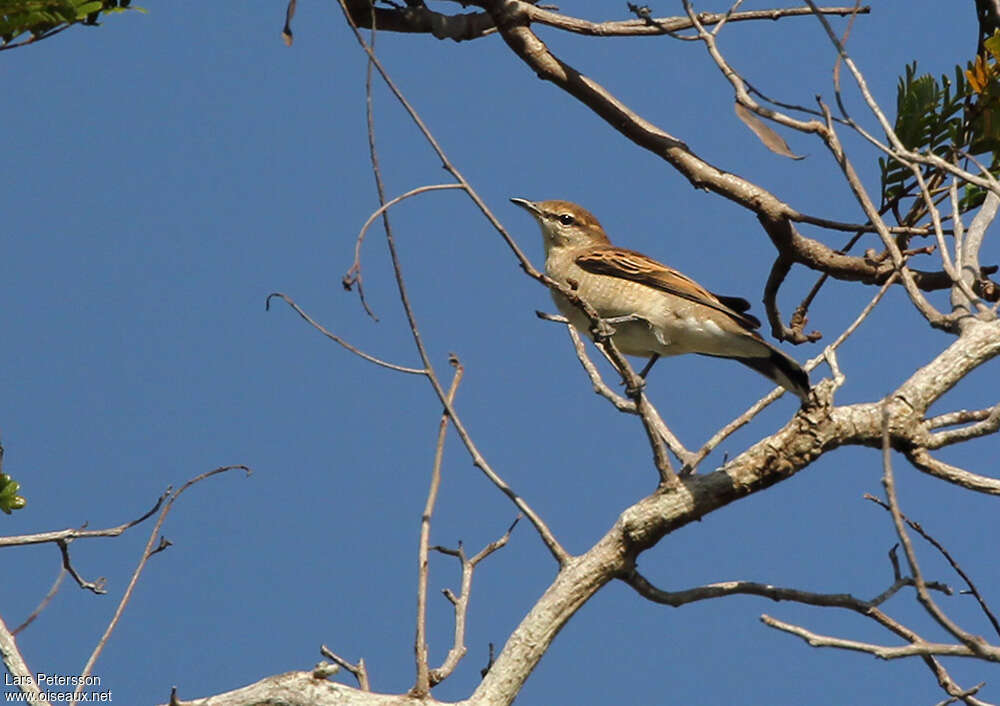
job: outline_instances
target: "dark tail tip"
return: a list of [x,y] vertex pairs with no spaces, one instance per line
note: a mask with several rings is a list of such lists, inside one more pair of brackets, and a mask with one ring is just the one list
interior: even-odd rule
[[755,370],[803,400],[807,400],[811,387],[807,372],[793,359],[778,350],[772,350],[770,356],[758,358],[740,358],[736,360]]

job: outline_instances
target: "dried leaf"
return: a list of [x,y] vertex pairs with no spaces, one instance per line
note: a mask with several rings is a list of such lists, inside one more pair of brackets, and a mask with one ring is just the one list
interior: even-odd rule
[[757,136],[766,147],[775,153],[796,160],[802,159],[805,157],[794,154],[781,136],[774,130],[766,124],[756,115],[738,103],[734,104],[736,114]]

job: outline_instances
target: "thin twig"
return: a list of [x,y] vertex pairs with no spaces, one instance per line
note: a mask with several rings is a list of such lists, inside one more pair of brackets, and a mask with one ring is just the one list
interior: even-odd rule
[[25,620],[11,632],[15,636],[28,627],[45,609],[57,593],[67,573],[65,566],[61,567],[53,584],[49,591],[39,604]]
[[[846,593],[834,594],[818,593],[748,581],[733,581],[719,582],[693,588],[676,591],[664,591],[654,586],[636,570],[622,579],[643,597],[653,602],[677,607],[691,603],[736,595],[754,595],[777,601],[788,601],[816,606],[845,608],[872,617],[872,609],[880,605],[904,587],[915,585],[912,577],[897,577],[890,587],[871,600],[865,601]],[[941,584],[934,584],[937,589],[947,592],[947,587]]]
[[906,149],[871,93],[863,74],[848,54],[826,18],[812,0],[805,0],[822,26],[844,63],[851,73],[866,104],[886,135],[891,146],[883,144],[852,121],[852,128],[883,152],[902,163],[917,162],[932,166],[1000,195],[1000,184],[987,170],[982,177],[978,177],[931,152],[923,154]]
[[9,546],[18,546],[45,543],[57,543],[61,541],[102,537],[117,537],[132,527],[141,523],[157,512],[168,495],[164,494],[157,501],[151,509],[138,518],[114,527],[96,530],[88,530],[83,527],[76,529],[69,529],[32,534],[0,537],[0,547]]
[[888,660],[919,656],[933,655],[963,657],[977,657],[978,655],[965,645],[927,642],[915,643],[902,646],[888,646],[843,639],[818,634],[798,626],[783,622],[765,614],[761,616],[761,621],[771,627],[784,631],[802,638],[815,647],[832,647],[871,654],[881,659]]
[[380,366],[399,372],[418,375],[428,375],[427,370],[403,366],[388,362],[371,355],[354,346],[335,334],[329,331],[317,322],[291,299],[292,298],[278,291],[267,296],[266,307],[269,311],[271,298],[280,298],[306,321],[325,336],[361,358]]
[[975,423],[969,424],[959,429],[951,429],[933,434],[927,448],[938,448],[994,433],[1000,428],[1000,403],[990,408],[979,412],[986,412],[982,417],[970,419],[969,421],[975,419]]
[[453,604],[454,618],[454,637],[453,644],[440,667],[429,671],[429,686],[438,684],[450,676],[467,652],[465,642],[466,626],[473,574],[477,565],[487,557],[507,544],[513,530],[521,518],[519,514],[500,538],[488,544],[471,558],[467,557],[461,544],[455,549],[438,546],[430,547],[441,553],[459,558],[461,565],[461,590],[457,596],[449,589],[444,589],[443,594]]
[[[903,520],[929,543],[935,547],[967,585],[970,593],[974,596],[996,632],[1000,637],[1000,622],[990,608],[970,577],[960,566],[943,545],[923,529],[920,524],[910,519],[905,514],[900,513]],[[866,492],[864,498],[891,512],[890,505]]]
[[100,577],[94,581],[89,581],[83,578],[76,570],[72,564],[69,551],[69,543],[73,540],[58,540],[56,543],[60,550],[62,559],[62,568],[76,581],[80,588],[91,591],[99,595],[107,593],[106,588],[106,578]]
[[[694,455],[681,471],[683,475],[688,468],[693,469],[724,440],[737,430],[748,423],[765,408],[777,399],[784,391],[780,388],[776,388],[714,434]],[[803,366],[807,371],[811,371],[821,362],[825,360],[854,333],[875,307],[895,281],[896,277],[895,272],[885,283],[849,326],[819,355],[811,359]]]
[[[424,344],[407,291],[400,260],[392,233],[387,228],[386,235],[397,288],[415,345],[424,365],[424,372],[449,416],[459,436],[473,460],[474,465],[481,470],[498,489],[505,494],[532,523],[547,548],[560,565],[566,564],[570,557],[541,518],[492,468],[481,453],[452,404],[448,401],[446,392],[437,377]],[[344,0],[337,1],[357,40],[391,91],[442,161],[443,166],[465,187],[465,191],[503,238],[528,274],[541,281],[547,280],[530,262],[461,173],[449,160],[418,114],[392,80],[371,48],[362,36]]]
[[370,682],[365,663],[363,658],[360,658],[357,665],[352,664],[334,653],[325,645],[321,645],[320,650],[322,655],[333,661],[337,664],[351,673],[357,680],[362,691],[369,692],[371,689]]
[[[531,22],[547,25],[569,32],[598,37],[613,37],[642,36],[671,34],[692,28],[693,24],[688,17],[669,17],[619,21],[593,22],[529,5],[525,10]],[[726,21],[733,22],[763,20],[776,20],[786,17],[806,16],[812,13],[808,7],[737,12],[723,13],[702,13],[697,17],[702,24],[710,25]],[[843,7],[829,7],[822,10],[833,15],[845,15],[851,12],[853,8]],[[863,11],[870,11],[866,6]]]
[[[540,318],[565,324],[578,359],[591,381],[594,391],[612,403],[619,411],[634,414],[639,414],[638,408],[634,401],[628,399],[618,394],[605,383],[598,370],[587,354],[586,349],[579,334],[565,317],[549,315],[536,311],[536,315]],[[663,421],[656,408],[652,406],[652,423],[669,448],[683,465],[692,457],[692,453],[684,446]]]
[[[411,693],[420,698],[426,697],[430,690],[430,684],[426,622],[427,590],[429,566],[428,553],[431,521],[441,480],[441,467],[448,424],[448,414],[443,412],[439,425],[430,483],[421,522],[418,553],[418,582],[415,651],[416,661],[416,682]],[[452,403],[465,370],[456,356],[452,356],[450,361],[455,371],[448,393],[448,401]]]
[[920,569],[912,543],[905,528],[902,512],[898,503],[891,461],[891,450],[889,428],[889,405],[883,405],[882,422],[882,452],[883,474],[882,482],[886,493],[887,501],[894,524],[915,581],[915,586],[918,600],[932,618],[962,643],[973,655],[1000,662],[1000,649],[988,645],[981,637],[972,635],[961,628],[944,613],[931,598]]
[[373,222],[380,216],[387,218],[386,214],[389,208],[411,197],[432,191],[452,189],[465,189],[465,185],[454,183],[456,184],[444,184],[426,185],[415,188],[387,202],[383,202],[381,188],[379,189],[381,206],[374,211],[364,223],[356,239],[354,259],[352,265],[342,280],[345,287],[349,289],[352,284],[357,284],[362,303],[369,315],[378,320],[369,307],[365,298],[363,290],[361,258],[361,250],[366,233]]
[[993,495],[1000,495],[1000,479],[979,475],[935,458],[924,448],[917,447],[908,449],[904,451],[908,460],[918,469],[930,475],[970,490]]
[[31,38],[22,41],[0,45],[0,51],[3,51],[17,48],[24,47],[55,35],[79,23],[73,22],[46,32],[33,35]]
[[91,674],[93,667],[118,623],[131,598],[133,592],[150,556],[155,552],[154,543],[173,505],[181,495],[190,487],[212,476],[234,470],[242,470],[249,475],[253,471],[245,465],[231,465],[217,468],[199,475],[189,480],[175,492],[171,492],[163,507],[151,532],[145,548],[114,614],[80,674],[81,683],[86,683],[86,678]]

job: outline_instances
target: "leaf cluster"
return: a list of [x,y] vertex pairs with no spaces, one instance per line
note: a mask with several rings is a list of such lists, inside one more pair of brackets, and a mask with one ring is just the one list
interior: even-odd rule
[[7,474],[0,472],[0,510],[6,514],[11,514],[12,510],[22,509],[26,504],[26,499],[16,494],[20,488],[19,482],[15,481]]
[[31,34],[33,40],[42,38],[74,24],[97,25],[102,15],[129,10],[131,0],[0,0],[0,47],[8,44],[16,38],[27,33]]
[[[928,74],[918,75],[916,62],[906,66],[897,88],[897,116],[894,129],[906,149],[935,155],[954,164],[982,155],[987,155],[991,173],[1000,174],[1000,49],[1000,31],[984,43],[986,52],[964,67],[956,65],[953,78],[943,75],[938,79]],[[897,208],[900,201],[918,192],[915,177],[909,167],[893,159],[880,159],[883,204]],[[962,213],[978,206],[986,195],[979,187],[967,186],[960,205]],[[935,187],[943,182],[945,175],[938,170],[928,169],[923,176]],[[922,209],[918,207],[907,215],[918,216]]]

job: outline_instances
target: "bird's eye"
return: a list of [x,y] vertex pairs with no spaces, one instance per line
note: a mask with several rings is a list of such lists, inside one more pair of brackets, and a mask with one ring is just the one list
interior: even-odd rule
[[559,220],[562,224],[567,226],[572,225],[575,221],[574,217],[571,214],[565,213],[559,216]]

